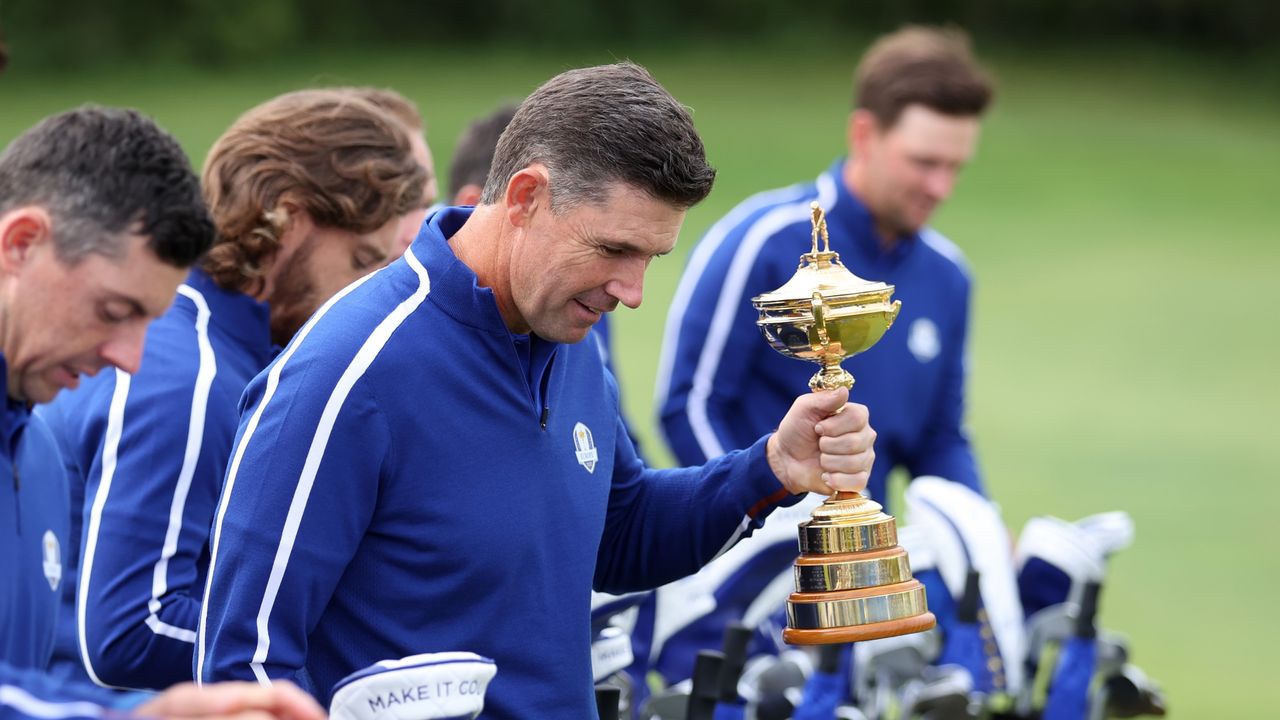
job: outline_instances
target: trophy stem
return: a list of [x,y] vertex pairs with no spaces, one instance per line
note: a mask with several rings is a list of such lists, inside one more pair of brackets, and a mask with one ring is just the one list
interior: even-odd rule
[[809,382],[810,389],[815,392],[821,391],[834,390],[841,387],[851,389],[854,384],[854,377],[842,368],[838,362],[831,365],[824,365],[822,370],[812,376]]

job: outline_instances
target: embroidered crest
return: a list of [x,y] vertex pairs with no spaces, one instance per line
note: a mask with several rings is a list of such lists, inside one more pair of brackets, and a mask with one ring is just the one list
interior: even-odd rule
[[573,432],[573,438],[577,461],[592,474],[598,460],[598,454],[591,430],[581,422],[575,425]]
[[62,567],[59,542],[52,530],[46,530],[42,538],[43,558],[43,571],[52,591],[57,591],[62,575]]
[[918,318],[911,324],[907,343],[909,351],[922,363],[926,363],[932,360],[940,353],[941,345],[938,329],[934,322],[927,318]]

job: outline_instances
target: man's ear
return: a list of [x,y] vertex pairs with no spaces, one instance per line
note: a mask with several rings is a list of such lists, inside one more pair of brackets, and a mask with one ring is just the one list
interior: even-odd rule
[[276,208],[268,213],[269,220],[276,226],[281,250],[290,248],[300,242],[311,233],[314,228],[314,223],[309,213],[290,196],[286,195],[279,202]]
[[7,274],[16,274],[31,256],[32,250],[46,243],[52,243],[52,219],[48,212],[41,207],[29,206],[13,210],[0,217],[0,270]]
[[878,121],[870,111],[863,109],[857,109],[852,112],[849,117],[847,133],[847,141],[850,152],[855,155],[866,151],[870,142],[881,133],[881,129]]
[[549,188],[549,173],[546,167],[539,163],[535,163],[514,173],[508,184],[504,197],[505,209],[509,223],[516,227],[525,227],[535,213],[549,206],[550,199]]

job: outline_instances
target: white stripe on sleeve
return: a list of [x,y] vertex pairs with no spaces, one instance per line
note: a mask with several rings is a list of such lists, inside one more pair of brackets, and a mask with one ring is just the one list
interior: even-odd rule
[[[305,339],[318,320],[324,316],[333,305],[382,270],[362,277],[337,293],[319,308],[303,326],[269,372],[263,397],[247,424],[229,466],[214,524],[211,543],[210,561],[206,579],[205,599],[202,603],[197,642],[196,673],[195,681],[199,685],[203,684],[204,666],[206,650],[206,635],[208,602],[216,569],[222,526],[244,452],[258,425],[263,412],[274,395],[279,383],[281,373],[287,362]],[[261,684],[271,684],[265,674],[258,674],[260,668],[254,666],[255,676]]]
[[103,715],[104,708],[89,702],[52,702],[38,698],[22,688],[14,685],[5,684],[0,686],[0,707],[12,707],[25,716],[50,720],[81,717],[99,717]]
[[102,468],[98,489],[91,508],[86,533],[85,548],[81,563],[76,611],[81,658],[88,675],[95,684],[112,688],[100,679],[91,662],[86,635],[86,606],[93,564],[95,559],[103,509],[110,491],[118,460],[118,449],[123,427],[124,412],[131,381],[131,375],[117,368],[114,372],[116,382],[109,407],[101,464]]
[[395,331],[424,301],[430,290],[430,281],[426,270],[410,250],[406,250],[404,256],[408,264],[419,276],[420,284],[417,290],[394,309],[371,333],[339,379],[323,409],[297,483],[257,618],[258,643],[252,662],[255,675],[260,678],[265,676],[264,664],[270,648],[269,621],[309,498],[333,430],[346,399],[354,386],[363,376]]
[[147,625],[154,633],[194,645],[197,636],[194,629],[174,626],[162,621],[158,614],[162,607],[160,599],[168,590],[168,563],[176,552],[188,495],[201,450],[204,433],[208,399],[213,381],[216,375],[216,361],[208,332],[211,313],[204,296],[192,287],[185,284],[179,286],[178,292],[192,301],[197,311],[195,326],[200,360],[193,395],[184,456],[169,513],[169,522],[160,557],[153,570],[152,595],[148,607]]

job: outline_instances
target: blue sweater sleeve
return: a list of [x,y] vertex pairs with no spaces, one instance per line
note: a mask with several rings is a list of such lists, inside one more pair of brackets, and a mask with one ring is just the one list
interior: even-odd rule
[[970,283],[966,277],[961,294],[960,311],[951,326],[946,329],[945,353],[942,360],[945,364],[940,391],[921,441],[906,463],[912,476],[935,475],[967,486],[985,496],[974,452],[963,426],[965,405],[968,323],[970,303]]
[[207,591],[197,648],[196,673],[198,681],[289,679],[307,687],[305,676],[298,673],[307,660],[309,632],[316,626],[372,518],[384,462],[391,462],[390,427],[362,383],[351,384],[334,359],[312,357],[289,365],[288,352],[247,388],[239,428],[215,518]]
[[100,718],[106,716],[118,716],[150,698],[148,693],[116,693],[87,683],[61,678],[30,669],[16,669],[6,664],[0,664],[0,720],[76,720],[82,718]]
[[106,428],[102,436],[78,438],[95,449],[85,476],[84,521],[76,619],[85,669],[96,682],[118,687],[162,689],[189,680],[203,583],[202,560],[217,493],[225,467],[234,415],[234,402],[211,390],[215,370],[211,352],[203,363],[186,367],[147,366],[134,377],[117,370],[109,408],[92,408],[107,415],[105,426],[93,423],[89,428]]
[[691,574],[764,523],[766,516],[780,504],[794,504],[802,497],[789,494],[770,469],[765,454],[768,437],[762,438],[745,450],[730,452],[699,467],[672,469],[647,469],[637,456],[621,426],[618,428],[614,473],[595,574],[595,590],[617,594],[650,589]]
[[760,428],[742,419],[740,402],[748,373],[763,352],[770,352],[755,324],[757,314],[750,301],[752,296],[771,287],[772,268],[757,255],[767,242],[753,242],[747,236],[754,223],[742,222],[720,239],[714,228],[695,250],[686,268],[669,315],[657,398],[662,428],[672,452],[682,465],[699,465],[730,450],[748,447],[759,437]]

